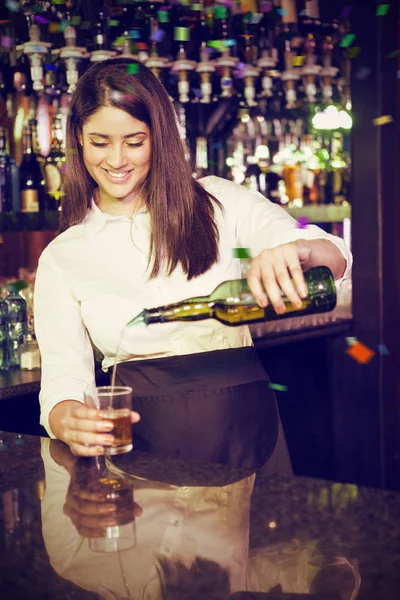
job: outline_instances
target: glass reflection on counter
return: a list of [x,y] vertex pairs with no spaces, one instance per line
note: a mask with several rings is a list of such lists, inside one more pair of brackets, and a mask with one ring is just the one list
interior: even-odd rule
[[[318,595],[329,591],[333,599],[353,600],[357,597],[360,581],[356,562],[349,560],[337,546],[325,540],[311,539],[280,539],[278,534],[281,524],[265,498],[262,517],[267,519],[268,529],[260,543],[250,547],[250,514],[256,474],[222,485],[177,485],[173,478],[166,483],[151,479],[153,458],[148,457],[148,477],[136,476],[134,467],[130,472],[123,471],[112,462],[104,463],[74,457],[66,446],[59,441],[42,439],[42,454],[46,477],[46,488],[42,503],[42,518],[43,536],[52,567],[58,574],[84,589],[95,592],[102,599],[184,600],[202,598],[209,600],[224,600],[247,591],[267,593],[272,598],[276,593]],[[135,524],[135,543],[125,549],[100,553],[92,550],[93,539],[102,539],[108,526],[117,526],[127,521]]]

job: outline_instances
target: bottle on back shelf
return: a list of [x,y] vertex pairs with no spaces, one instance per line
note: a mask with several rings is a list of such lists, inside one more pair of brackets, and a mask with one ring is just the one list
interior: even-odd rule
[[8,135],[7,129],[4,127],[0,127],[0,212],[7,212],[19,210],[19,169],[17,163],[10,155]]
[[193,321],[214,318],[226,325],[234,326],[263,321],[267,321],[316,313],[328,312],[333,310],[336,305],[336,291],[335,282],[331,272],[327,267],[322,266],[312,268],[304,273],[305,280],[308,291],[308,296],[302,300],[302,307],[297,310],[286,296],[281,295],[286,308],[286,313],[278,315],[270,303],[265,309],[258,306],[248,287],[246,279],[234,280],[223,282],[208,296],[191,298],[178,303],[151,309],[146,309],[131,321],[127,326],[131,326],[141,323],[149,324],[176,321]]
[[32,333],[28,333],[28,334],[24,336],[23,342],[20,347],[20,366],[21,370],[36,370],[40,368],[40,353],[38,344],[35,337]]
[[46,196],[45,183],[35,151],[33,141],[33,124],[29,122],[24,125],[23,136],[23,156],[20,168],[20,178],[21,212],[38,212],[47,208],[46,203]]
[[48,156],[44,165],[44,170],[46,189],[48,195],[53,199],[52,208],[58,210],[61,195],[62,177],[63,168],[65,163],[65,156],[62,150],[62,127],[60,118],[58,116],[53,118],[52,125],[52,140],[50,153]]
[[0,371],[7,371],[10,365],[10,341],[8,333],[8,305],[0,295]]
[[19,293],[27,284],[23,281],[18,281],[8,284],[8,295],[5,299],[8,309],[8,334],[10,341],[10,367],[20,367],[20,347],[24,340],[24,335],[28,334],[27,327],[27,306],[25,301]]

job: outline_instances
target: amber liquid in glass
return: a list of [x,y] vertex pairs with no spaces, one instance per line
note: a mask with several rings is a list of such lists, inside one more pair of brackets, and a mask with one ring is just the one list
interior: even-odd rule
[[111,447],[107,447],[107,453],[113,455],[126,452],[132,449],[132,429],[130,413],[129,409],[123,408],[125,409],[111,409],[103,412],[104,418],[111,421],[114,425],[114,429],[110,432],[114,437],[114,441]]

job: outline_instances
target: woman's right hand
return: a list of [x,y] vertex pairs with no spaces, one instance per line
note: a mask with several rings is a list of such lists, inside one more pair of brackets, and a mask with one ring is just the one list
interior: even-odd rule
[[[101,416],[101,411],[88,407],[80,402],[72,400],[67,400],[59,403],[51,411],[49,417],[49,424],[55,436],[67,444],[74,455],[81,456],[97,456],[105,453],[105,447],[111,446],[114,440],[111,432],[115,424]],[[132,410],[131,415],[131,422],[136,424],[140,419],[140,415]]]

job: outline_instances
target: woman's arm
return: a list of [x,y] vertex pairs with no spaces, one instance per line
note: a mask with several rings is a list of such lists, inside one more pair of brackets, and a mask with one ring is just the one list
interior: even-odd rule
[[325,239],[316,239],[312,240],[299,240],[297,243],[301,253],[303,245],[306,253],[309,247],[309,257],[301,262],[304,270],[320,265],[327,266],[331,271],[335,280],[342,278],[346,269],[346,260],[343,254],[340,250],[331,240]]

